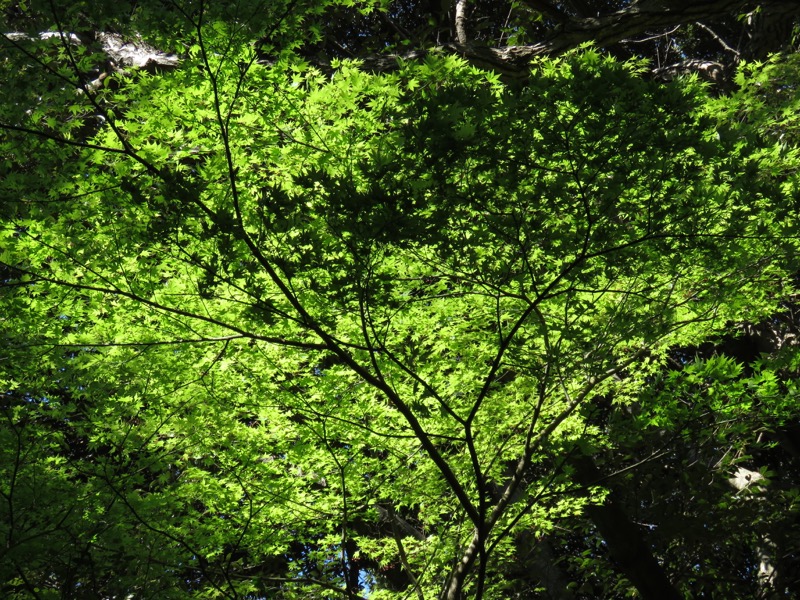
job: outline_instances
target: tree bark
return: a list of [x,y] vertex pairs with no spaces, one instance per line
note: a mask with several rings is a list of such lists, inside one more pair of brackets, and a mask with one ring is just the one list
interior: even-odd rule
[[[800,3],[796,0],[643,0],[617,12],[598,16],[587,16],[589,10],[584,2],[570,2],[571,15],[559,10],[558,24],[539,42],[522,46],[491,47],[470,42],[467,35],[467,0],[456,0],[453,21],[457,42],[444,44],[432,49],[417,49],[401,54],[367,56],[360,59],[365,70],[375,72],[389,71],[397,68],[398,60],[417,60],[425,58],[431,51],[445,51],[459,55],[476,66],[496,71],[509,79],[528,77],[531,60],[540,56],[557,56],[590,41],[600,48],[607,48],[627,39],[678,25],[751,13],[748,21],[750,45],[766,44],[763,48],[773,51],[778,40],[771,28],[777,23],[789,26],[800,13]],[[178,57],[161,52],[140,40],[127,40],[114,33],[95,32],[107,55],[117,64],[139,68],[174,68],[179,62]],[[661,68],[657,76],[665,77],[687,71],[699,71],[704,78],[716,82],[723,67],[717,63],[699,59]],[[12,42],[28,36],[20,33],[5,33],[6,38]],[[63,32],[64,37],[73,44],[77,37],[72,33]],[[757,48],[749,54],[762,59],[764,52]],[[317,65],[323,68],[329,67],[325,60],[317,59]],[[41,36],[60,36],[59,32],[44,32]]]
[[575,600],[575,596],[569,588],[569,580],[559,565],[559,557],[549,539],[543,538],[536,542],[532,552],[533,556],[531,562],[536,569],[535,576],[544,587],[550,600]]
[[[620,506],[614,501],[612,493],[603,505],[590,505],[585,508],[585,513],[594,524],[606,543],[611,557],[621,571],[637,589],[644,600],[681,600],[682,597],[669,580],[644,540],[639,528],[630,521]],[[578,456],[571,460],[578,482],[587,486],[595,484],[603,478],[590,456]]]
[[466,0],[456,0],[455,9],[455,16],[454,20],[456,36],[459,44],[467,44],[468,40],[466,32]]
[[[702,2],[695,0],[646,0],[620,11],[596,17],[572,17],[560,23],[544,41],[524,46],[489,47],[463,42],[460,34],[458,43],[445,44],[439,48],[459,55],[477,66],[494,70],[508,77],[518,78],[527,76],[531,60],[537,57],[559,55],[590,41],[602,48],[611,46],[629,38],[634,38],[647,32],[683,24],[716,19],[750,12],[760,7],[759,18],[763,22],[771,22],[778,18],[787,21],[800,14],[800,3],[795,0],[775,0],[758,2],[751,0],[711,0]],[[381,71],[395,68],[398,59],[409,60],[422,58],[428,54],[428,50],[417,50],[401,55],[374,56],[363,59],[364,68],[371,71]],[[456,24],[458,27],[458,7],[465,3],[461,0],[456,5]]]

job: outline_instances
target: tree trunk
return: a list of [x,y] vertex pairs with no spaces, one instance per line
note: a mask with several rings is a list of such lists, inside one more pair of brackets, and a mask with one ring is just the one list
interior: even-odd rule
[[[679,600],[683,598],[674,587],[653,555],[650,548],[645,541],[639,528],[630,521],[622,509],[614,500],[612,493],[603,504],[586,506],[585,513],[592,521],[607,544],[610,555],[619,569],[631,582],[639,592],[644,600]],[[576,479],[583,485],[590,486],[601,480],[602,475],[590,457],[577,455],[571,462],[576,471]]]

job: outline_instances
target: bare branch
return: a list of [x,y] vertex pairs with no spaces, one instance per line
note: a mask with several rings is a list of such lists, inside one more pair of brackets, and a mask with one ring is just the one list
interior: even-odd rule
[[696,25],[711,35],[726,51],[732,53],[737,60],[739,59],[741,55],[739,51],[732,47],[728,44],[715,32],[708,26],[701,22],[697,22]]

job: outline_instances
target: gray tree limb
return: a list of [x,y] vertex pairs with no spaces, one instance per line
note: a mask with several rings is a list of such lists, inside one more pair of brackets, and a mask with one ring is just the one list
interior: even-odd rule
[[[471,43],[449,43],[434,49],[413,51],[402,54],[366,57],[362,59],[364,67],[372,72],[395,69],[398,60],[413,60],[422,58],[430,52],[442,51],[458,54],[476,66],[491,69],[509,77],[527,77],[531,60],[537,57],[559,55],[590,41],[600,47],[608,47],[651,31],[683,24],[712,20],[728,16],[750,13],[758,7],[761,20],[780,18],[786,20],[800,15],[800,3],[795,0],[770,0],[758,2],[751,0],[646,0],[620,11],[596,17],[576,16],[562,22],[554,28],[550,36],[538,43],[522,46],[489,47]],[[683,67],[701,66],[705,68],[710,66],[699,60],[697,65],[683,65]]]
[[[542,41],[522,46],[491,47],[470,42],[467,36],[466,0],[459,0],[455,3],[454,20],[457,42],[424,49],[416,49],[400,54],[372,55],[360,59],[365,70],[375,72],[396,70],[399,61],[421,60],[431,53],[441,52],[457,54],[476,66],[495,71],[508,78],[524,78],[528,76],[531,60],[541,56],[556,56],[589,42],[603,48],[664,28],[742,14],[754,15],[748,22],[753,27],[778,21],[791,23],[800,13],[800,2],[794,0],[643,0],[623,10],[600,16],[586,16],[588,9],[583,2],[570,2],[571,7],[580,7],[569,14],[559,11],[559,22]],[[97,32],[96,38],[112,62],[120,68],[175,68],[179,63],[179,56],[158,50],[141,39],[127,39],[115,33]],[[724,67],[716,62],[701,60],[688,60],[654,70],[655,77],[668,80],[679,74],[695,72],[708,81],[717,83],[724,72]],[[62,43],[81,44],[80,39],[74,33],[44,32],[39,35],[40,39],[59,38]],[[23,33],[5,33],[5,37],[13,43],[32,38]],[[756,41],[760,37],[754,33],[750,37]],[[323,68],[330,65],[319,63]]]

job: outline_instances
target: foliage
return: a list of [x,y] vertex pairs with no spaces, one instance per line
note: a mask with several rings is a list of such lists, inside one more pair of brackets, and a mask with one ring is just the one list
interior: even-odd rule
[[[776,431],[794,417],[795,385],[777,383],[797,372],[791,355],[749,367],[718,356],[695,362],[679,351],[716,340],[743,322],[760,322],[791,297],[797,264],[793,82],[765,101],[756,85],[779,67],[743,71],[739,94],[717,99],[693,78],[663,86],[644,79],[642,63],[616,61],[587,46],[563,58],[536,60],[527,85],[513,87],[455,57],[439,54],[374,75],[345,60],[325,74],[292,54],[321,4],[269,4],[273,13],[243,2],[216,13],[202,3],[155,9],[138,3],[127,24],[182,55],[174,71],[118,70],[98,87],[87,85],[99,54],[66,38],[6,40],[0,125],[3,341],[2,390],[2,592],[7,598],[150,597],[159,598],[496,597],[533,593],[546,584],[514,575],[526,543],[565,538],[583,554],[565,552],[575,582],[614,568],[583,517],[586,505],[605,506],[613,486],[582,478],[576,456],[593,456],[601,466],[643,474],[651,466],[645,456],[665,430],[690,446],[707,428],[705,480],[723,481],[736,461],[713,462],[728,445],[744,456],[753,422]],[[675,570],[697,567],[676,542],[659,538],[653,546]],[[628,595],[632,585],[609,574],[595,595]],[[710,568],[695,577],[672,578],[680,590],[727,576]],[[715,532],[730,520],[730,494],[714,498]],[[85,12],[57,12],[60,31],[78,30]],[[797,507],[788,488],[779,501]]]

